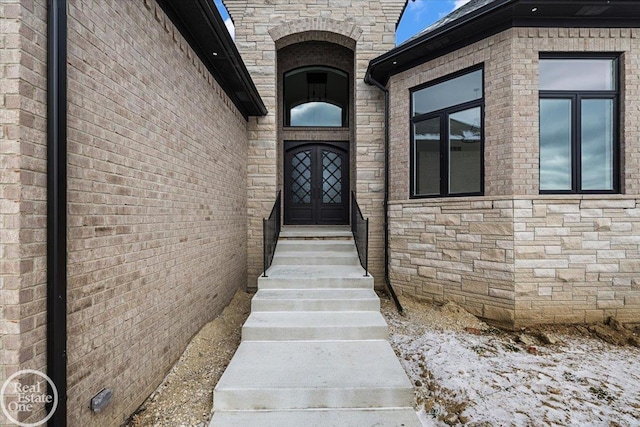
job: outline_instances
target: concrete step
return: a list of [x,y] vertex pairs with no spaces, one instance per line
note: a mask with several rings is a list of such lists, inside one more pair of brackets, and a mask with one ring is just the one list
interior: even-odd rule
[[411,407],[414,401],[413,388],[390,345],[386,340],[368,340],[364,341],[282,341],[278,342],[250,341],[242,342],[232,360],[216,386],[214,396],[214,411],[303,409],[316,408],[386,408]]
[[320,240],[325,239],[349,239],[353,237],[352,233],[349,226],[283,226],[279,236],[280,239],[305,239],[312,240],[316,239]]
[[342,265],[307,266],[293,265],[272,265],[267,272],[267,277],[258,277],[258,289],[288,289],[331,288],[360,288],[373,289],[374,284],[374,280],[372,276],[364,276],[365,270],[359,265],[352,265],[348,266]]
[[280,341],[303,340],[365,340],[388,339],[388,327],[380,312],[346,311],[296,312],[256,312],[251,314],[242,328],[242,341]]
[[211,422],[210,427],[314,427],[421,427],[421,424],[413,408],[392,408],[390,409],[341,409],[327,410],[323,409],[311,410],[265,411],[220,411],[215,413]]
[[371,289],[260,289],[252,299],[252,312],[265,311],[380,311],[380,301],[375,292]]
[[293,265],[297,266],[308,265],[359,265],[359,259],[355,250],[352,252],[328,251],[330,250],[312,252],[308,251],[302,252],[286,252],[276,250],[272,263],[272,265]]
[[279,240],[277,246],[277,252],[304,252],[308,251],[313,252],[329,250],[337,252],[347,252],[351,253],[356,251],[355,243],[351,240]]

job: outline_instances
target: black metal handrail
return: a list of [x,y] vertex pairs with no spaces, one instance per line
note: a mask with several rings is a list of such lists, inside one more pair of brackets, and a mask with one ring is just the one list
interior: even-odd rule
[[368,245],[369,223],[369,218],[365,219],[357,202],[355,192],[352,191],[351,196],[351,228],[361,266],[365,269],[365,276],[368,276]]
[[275,202],[268,219],[263,219],[263,277],[267,277],[266,271],[271,266],[273,259],[278,239],[281,229],[281,191],[278,191]]

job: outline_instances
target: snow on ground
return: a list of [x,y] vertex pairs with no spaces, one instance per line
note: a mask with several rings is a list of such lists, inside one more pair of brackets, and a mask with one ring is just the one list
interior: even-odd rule
[[[425,426],[467,425],[472,426],[640,426],[640,349],[629,346],[614,346],[596,338],[573,335],[561,335],[556,345],[545,345],[538,343],[528,351],[529,346],[514,342],[511,334],[500,332],[485,325],[472,324],[469,333],[459,326],[466,322],[475,322],[467,318],[450,328],[442,319],[447,313],[403,317],[386,312],[390,327],[392,344],[411,380],[415,384],[420,416]],[[423,303],[421,309],[411,305],[411,310],[438,310]]]

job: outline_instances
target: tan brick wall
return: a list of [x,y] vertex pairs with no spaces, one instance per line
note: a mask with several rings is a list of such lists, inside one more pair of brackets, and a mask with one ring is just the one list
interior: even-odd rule
[[255,286],[256,279],[262,267],[262,218],[267,216],[273,204],[278,184],[276,171],[281,157],[277,153],[278,129],[276,44],[289,36],[296,34],[328,33],[348,39],[354,46],[355,115],[356,120],[351,152],[355,154],[352,178],[364,215],[370,217],[370,264],[378,285],[383,284],[383,247],[382,204],[384,196],[384,103],[381,91],[364,83],[363,79],[370,60],[394,47],[395,24],[405,2],[399,0],[334,2],[315,0],[293,3],[286,1],[255,2],[246,0],[224,0],[225,5],[233,18],[236,29],[236,44],[269,112],[267,116],[250,120],[248,191],[248,245],[249,287]]
[[390,199],[401,200],[409,197],[410,128],[409,124],[410,110],[410,89],[420,85],[479,64],[484,64],[485,119],[484,123],[485,141],[485,195],[490,196],[510,195],[513,191],[513,156],[512,133],[513,107],[508,101],[512,96],[512,83],[513,77],[511,60],[512,54],[512,32],[509,30],[464,48],[418,66],[405,72],[392,76],[389,86],[391,96],[390,103]]
[[[506,31],[392,77],[391,82],[391,189],[392,271],[393,283],[403,291],[438,300],[455,300],[480,316],[515,326],[533,323],[601,321],[612,315],[624,322],[637,322],[640,317],[640,247],[637,203],[640,172],[640,154],[637,142],[640,137],[640,106],[640,32],[636,29],[585,29],[521,28]],[[620,127],[623,194],[607,196],[539,196],[538,62],[539,52],[586,52],[621,52],[621,114]],[[485,64],[485,197],[409,200],[409,88],[479,63]],[[495,242],[484,227],[492,224],[496,203],[512,204],[512,218],[499,216],[508,226]],[[478,277],[490,271],[477,267],[494,255],[490,265],[506,273],[500,280],[481,285]],[[467,250],[467,261],[458,253],[460,246]],[[510,244],[511,252],[499,252]],[[465,287],[465,280],[476,285]]]
[[622,180],[625,194],[640,194],[640,146],[636,143],[640,138],[640,94],[640,83],[637,77],[640,72],[640,29],[539,28],[521,28],[514,30],[513,47],[513,104],[516,110],[513,122],[514,170],[513,174],[515,194],[522,195],[537,195],[539,187],[539,128],[531,125],[539,122],[537,89],[538,85],[538,57],[540,52],[602,52],[623,53],[621,60],[622,69],[621,94],[621,136],[623,157],[622,162],[624,166]]
[[[129,2],[111,0],[102,2],[69,1],[68,9],[68,98],[68,201],[68,388],[69,426],[119,426],[148,396],[182,352],[192,335],[222,310],[237,289],[246,286],[246,253],[247,123],[159,7],[152,0]],[[0,380],[21,367],[46,370],[46,0],[1,3],[0,128],[1,199],[0,204],[1,238],[0,319],[2,358]],[[115,390],[113,400],[103,413],[93,415],[88,408],[90,398],[105,387]]]
[[[119,425],[153,390],[184,349],[189,339],[225,306],[237,288],[246,286],[246,223],[247,123],[155,2],[106,2],[70,2],[69,13],[69,368],[69,421],[74,425]],[[113,401],[102,414],[94,415],[87,409],[89,399],[104,387],[114,389]]]
[[[46,128],[45,106],[46,102],[46,50],[46,8],[37,2],[8,0],[0,3],[0,382],[19,369],[34,369],[46,371],[46,327],[46,153],[44,143]],[[25,422],[35,422],[42,418],[43,408],[38,408],[31,414],[20,414],[17,418]],[[7,421],[0,415],[0,425]]]
[[[19,0],[1,2],[0,7],[0,383],[4,383],[7,377],[19,369],[20,349],[20,308],[19,299],[21,282],[20,277],[20,178],[19,170],[20,164],[19,119],[20,112],[19,87],[20,62],[19,39],[21,9]],[[0,424],[5,426],[6,418],[0,414]]]

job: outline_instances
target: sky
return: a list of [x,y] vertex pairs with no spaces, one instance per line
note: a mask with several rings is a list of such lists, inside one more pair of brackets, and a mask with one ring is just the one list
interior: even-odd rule
[[[396,36],[396,44],[399,44],[411,37],[457,8],[471,0],[409,0],[406,10],[397,29]],[[232,22],[225,8],[222,4],[222,0],[214,0],[233,38],[235,34]]]

